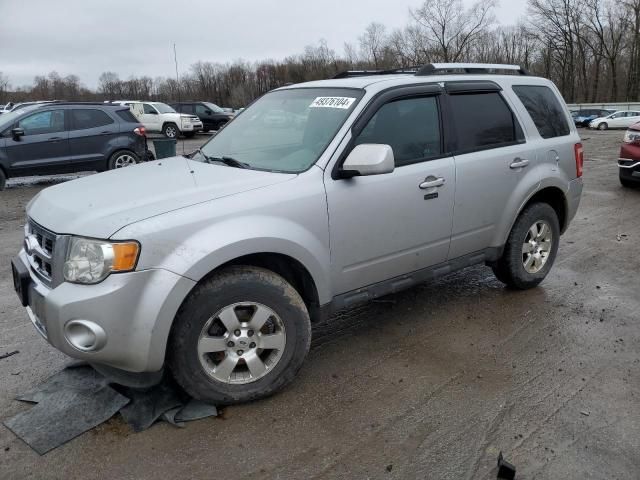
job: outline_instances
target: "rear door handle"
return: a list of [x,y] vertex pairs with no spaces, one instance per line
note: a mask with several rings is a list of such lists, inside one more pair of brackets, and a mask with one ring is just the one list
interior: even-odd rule
[[529,164],[529,160],[520,158],[519,157],[514,159],[514,161],[510,164],[510,168],[513,169],[521,168],[525,167]]
[[422,189],[426,189],[435,187],[439,187],[445,184],[445,179],[441,177],[436,177],[430,176],[425,179],[425,181],[419,184],[419,188]]
[[52,137],[47,140],[49,141],[53,141],[55,143],[63,139],[61,138],[63,137]]

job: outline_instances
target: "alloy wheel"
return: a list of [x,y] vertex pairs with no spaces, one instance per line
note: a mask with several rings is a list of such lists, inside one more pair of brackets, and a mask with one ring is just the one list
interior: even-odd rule
[[247,384],[262,378],[276,366],[282,357],[286,343],[286,334],[284,324],[280,318],[270,307],[254,302],[241,302],[224,307],[206,322],[200,334],[197,345],[199,362],[208,375],[217,381],[229,384]]
[[135,158],[132,155],[128,154],[122,154],[117,157],[114,162],[114,168],[122,168],[134,165],[137,163]]
[[538,220],[532,225],[528,231],[522,246],[522,260],[525,271],[532,274],[538,273],[545,265],[551,253],[553,237],[552,230],[549,224],[543,220]]

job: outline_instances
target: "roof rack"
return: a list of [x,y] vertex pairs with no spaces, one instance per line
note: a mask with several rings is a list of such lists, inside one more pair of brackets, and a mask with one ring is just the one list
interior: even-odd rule
[[423,67],[419,66],[413,66],[411,67],[404,67],[395,69],[379,70],[358,70],[344,71],[337,74],[331,78],[335,79],[339,79],[356,77],[365,76],[384,75],[403,74],[415,74]]
[[529,75],[527,70],[517,65],[499,64],[465,63],[433,63],[422,66],[406,67],[396,69],[382,70],[357,70],[340,72],[332,78],[335,79],[340,79],[365,76],[370,76],[400,74],[409,74],[417,76],[424,76],[440,74],[492,74],[502,72],[516,72],[521,75]]
[[499,71],[505,71],[516,72],[522,75],[528,75],[528,72],[523,68],[517,65],[501,64],[466,63],[434,63],[423,66],[416,74],[416,76],[425,76],[439,74],[455,73],[474,74],[490,74]]

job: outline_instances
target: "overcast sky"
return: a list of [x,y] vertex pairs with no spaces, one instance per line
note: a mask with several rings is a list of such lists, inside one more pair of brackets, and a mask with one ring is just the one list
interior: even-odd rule
[[[123,79],[131,75],[168,76],[175,73],[172,45],[177,44],[179,68],[182,72],[197,61],[226,62],[241,58],[247,60],[278,59],[301,52],[305,45],[315,44],[324,37],[329,46],[341,54],[345,42],[357,43],[357,38],[371,21],[381,22],[391,29],[407,25],[409,17],[407,9],[421,5],[421,0],[159,0],[146,1],[126,0],[0,0],[0,71],[7,75],[12,85],[32,84],[33,76],[55,70],[62,75],[77,74],[85,85],[95,88],[99,74],[107,70],[117,72]],[[495,14],[502,24],[514,24],[526,11],[526,0],[502,0]],[[464,0],[469,6],[473,0]]]

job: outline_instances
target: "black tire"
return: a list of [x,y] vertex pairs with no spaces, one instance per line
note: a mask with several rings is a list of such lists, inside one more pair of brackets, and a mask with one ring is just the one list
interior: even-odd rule
[[194,138],[196,134],[197,133],[193,131],[191,132],[185,132],[184,135],[185,137],[191,139],[189,138]]
[[6,177],[2,169],[0,169],[0,191],[4,190],[6,183]]
[[140,160],[136,154],[128,150],[119,150],[112,154],[108,161],[107,168],[108,170],[112,170],[117,168],[121,168],[139,163]]
[[[177,382],[194,398],[220,405],[226,405],[254,400],[268,396],[283,388],[293,380],[301,367],[310,347],[311,329],[308,311],[298,292],[280,276],[266,269],[246,266],[233,266],[220,271],[202,282],[194,288],[177,313],[168,342],[167,363]],[[286,335],[285,346],[279,359],[272,370],[250,383],[236,384],[220,381],[205,371],[198,355],[198,340],[205,325],[217,313],[231,305],[245,302],[254,302],[267,306],[281,319]],[[230,354],[222,352],[225,358]]]
[[637,182],[626,178],[621,175],[620,174],[619,178],[621,185],[626,188],[637,188],[640,186],[640,182]]
[[162,131],[163,135],[167,138],[177,139],[180,133],[180,131],[175,123],[168,123],[163,126],[163,127]]
[[608,124],[605,122],[601,123],[597,126],[598,130],[607,130],[608,128]]
[[[533,288],[542,282],[552,267],[557,253],[560,235],[560,228],[557,213],[548,203],[533,203],[525,208],[520,214],[516,220],[505,245],[502,257],[491,267],[497,279],[511,288],[522,290]],[[530,228],[538,221],[544,221],[550,226],[552,238],[550,251],[545,264],[535,273],[526,272],[523,262],[523,246]]]

